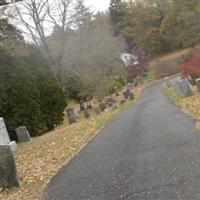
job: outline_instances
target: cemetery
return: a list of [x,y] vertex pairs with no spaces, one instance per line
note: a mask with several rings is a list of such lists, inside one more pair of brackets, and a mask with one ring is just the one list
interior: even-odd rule
[[[33,197],[39,200],[42,191],[50,177],[52,177],[62,167],[66,160],[70,160],[73,155],[80,150],[98,133],[100,129],[122,111],[132,106],[133,102],[131,97],[127,100],[124,99],[123,92],[126,91],[126,87],[122,92],[118,92],[118,95],[109,96],[100,101],[95,101],[95,105],[92,101],[90,106],[86,106],[81,110],[82,101],[78,106],[67,108],[65,113],[66,115],[64,124],[56,129],[56,130],[38,138],[31,138],[26,126],[19,127],[15,130],[18,137],[18,144],[13,145],[8,136],[5,124],[2,118],[0,118],[1,124],[0,139],[0,154],[2,155],[0,161],[3,167],[0,167],[0,175],[3,174],[0,179],[0,187],[3,191],[0,195],[0,199],[2,199],[6,196],[10,199],[26,199]],[[138,98],[144,86],[137,88],[133,88],[135,100]],[[5,169],[9,169],[9,174],[5,173]],[[5,189],[8,188],[14,188],[18,188],[15,190]],[[119,103],[124,100],[123,104]],[[18,147],[16,151],[16,146]]]
[[[167,200],[170,196],[174,199],[199,199],[199,171],[200,138],[199,134],[200,124],[200,41],[199,33],[200,29],[200,1],[156,0],[110,0],[106,1],[68,0],[0,0],[0,200],[83,200],[154,199]],[[193,125],[195,120],[197,128]],[[182,113],[179,108],[188,115]]]
[[165,84],[164,88],[165,92],[171,99],[174,102],[187,114],[197,119],[197,127],[200,128],[200,100],[199,102],[200,94],[200,80],[198,77],[194,82],[190,82],[189,79],[185,78],[183,79],[179,77],[177,77],[170,80]]

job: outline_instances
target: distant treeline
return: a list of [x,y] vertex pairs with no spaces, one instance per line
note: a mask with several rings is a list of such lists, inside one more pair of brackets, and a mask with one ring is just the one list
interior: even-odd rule
[[125,2],[120,0],[111,0],[111,4],[110,9],[111,19],[115,29],[115,35],[122,35],[124,38],[128,46],[130,51],[136,46],[142,48],[149,56],[153,56],[167,52],[189,47],[196,45],[200,42],[200,25],[199,21],[200,15],[200,0],[142,0]]
[[[41,27],[33,38],[31,43],[25,41],[23,35],[19,29],[10,23],[8,19],[12,19],[12,15],[5,18],[6,17],[0,15],[0,117],[4,118],[10,134],[13,139],[15,139],[15,129],[19,126],[26,126],[34,137],[52,129],[63,122],[64,110],[69,99],[74,99],[79,100],[89,95],[100,99],[106,95],[115,92],[116,88],[120,88],[124,83],[124,72],[122,63],[120,59],[120,53],[125,47],[124,41],[114,36],[108,15],[101,14],[93,15],[87,7],[85,9],[83,0],[78,0],[76,8],[73,12],[77,13],[77,17],[71,19],[75,19],[76,29],[71,28],[71,21],[66,23],[63,27],[59,27],[60,21],[55,25],[51,35],[46,36],[45,32],[41,33],[42,29],[44,31],[45,27]],[[34,0],[29,5],[26,0],[21,3],[26,7],[30,6],[30,13],[35,4],[42,7],[37,10],[43,9],[47,14],[49,10],[38,1]],[[45,24],[45,20],[43,20],[43,12],[42,16],[38,17],[41,26]],[[5,8],[9,11],[9,5],[2,10],[2,13]],[[20,15],[20,9],[15,15]],[[68,6],[60,3],[59,6]],[[34,26],[34,20],[30,26]],[[70,1],[73,5],[75,1]],[[61,19],[56,16],[56,20]],[[31,31],[27,36],[31,36]],[[60,8],[61,11],[66,9]],[[38,35],[42,35],[41,39]]]

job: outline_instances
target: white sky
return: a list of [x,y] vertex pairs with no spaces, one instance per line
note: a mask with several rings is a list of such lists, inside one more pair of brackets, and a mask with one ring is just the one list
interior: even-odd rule
[[85,0],[86,5],[89,6],[90,6],[96,10],[101,12],[104,11],[108,10],[110,2],[110,0]]
[[[110,1],[111,0],[83,0],[85,1],[85,5],[91,8],[91,10],[95,12],[95,11],[104,12],[108,10],[109,9]],[[14,21],[13,23],[18,26],[18,28],[23,30],[24,28],[25,30],[25,27],[19,23],[18,23]],[[24,35],[27,40],[30,40],[26,35],[25,33]],[[25,18],[28,23],[29,20],[27,19],[29,18],[25,16],[24,18]],[[50,32],[49,30],[51,29],[50,27],[49,29],[50,25],[48,25],[48,31],[49,32]]]

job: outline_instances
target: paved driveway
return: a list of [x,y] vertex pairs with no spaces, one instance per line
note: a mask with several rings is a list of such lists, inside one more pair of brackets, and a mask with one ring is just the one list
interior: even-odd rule
[[85,148],[65,167],[54,177],[45,192],[46,194],[45,200],[195,200],[200,199],[200,132],[195,128],[194,121],[181,112],[164,94],[161,89],[159,83],[155,83],[145,89],[140,99],[135,106],[119,115],[113,122],[106,126],[90,144]]

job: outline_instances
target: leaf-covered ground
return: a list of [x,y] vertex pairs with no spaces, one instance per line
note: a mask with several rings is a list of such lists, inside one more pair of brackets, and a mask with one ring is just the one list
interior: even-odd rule
[[169,87],[165,87],[165,91],[166,93],[181,109],[183,111],[189,115],[197,119],[197,127],[200,128],[200,93],[198,93],[196,87],[193,87],[193,89],[194,95],[190,97],[183,97],[177,96],[173,87],[167,88]]
[[[18,145],[18,149],[16,155],[16,162],[21,183],[21,187],[18,189],[7,190],[3,193],[0,193],[0,199],[5,200],[37,200],[41,199],[42,192],[49,182],[54,175],[78,152],[97,134],[102,127],[113,119],[119,113],[123,110],[131,106],[134,102],[133,101],[126,104],[111,112],[105,112],[98,116],[96,116],[93,112],[93,116],[89,119],[86,120],[82,115],[78,123],[69,126],[66,120],[63,125],[55,130],[43,136],[34,139],[30,142]],[[137,98],[140,93],[142,88],[138,88],[135,92]]]

